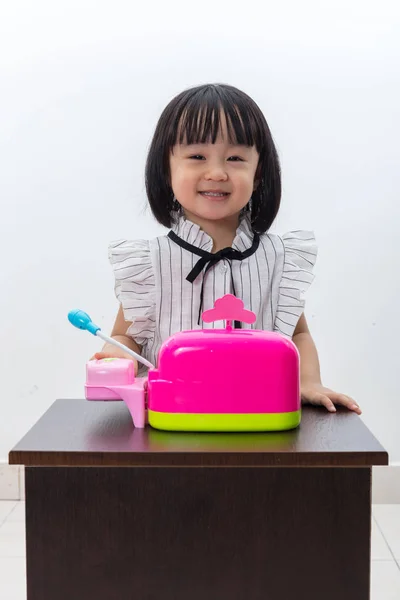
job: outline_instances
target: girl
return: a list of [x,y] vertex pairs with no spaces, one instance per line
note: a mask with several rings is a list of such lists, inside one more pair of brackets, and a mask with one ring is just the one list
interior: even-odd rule
[[[242,91],[227,85],[202,85],[183,92],[171,101],[161,115],[148,153],[145,176],[147,193],[151,209],[157,221],[171,230],[168,234],[149,241],[116,241],[109,246],[109,257],[115,273],[115,290],[120,306],[111,336],[156,364],[161,342],[177,331],[205,327],[223,327],[223,323],[202,323],[202,311],[213,307],[215,300],[227,293],[232,293],[242,299],[246,308],[256,312],[257,320],[252,326],[236,322],[234,326],[277,331],[293,340],[300,353],[302,402],[325,406],[332,413],[338,403],[361,415],[360,407],[349,397],[324,387],[321,382],[318,355],[305,319],[303,294],[313,280],[312,269],[316,259],[316,247],[313,233],[297,230],[281,236],[267,233],[279,210],[281,195],[281,181],[278,155],[266,120],[256,103]],[[93,358],[132,357],[107,343]],[[144,365],[135,365],[142,377],[146,372]]]

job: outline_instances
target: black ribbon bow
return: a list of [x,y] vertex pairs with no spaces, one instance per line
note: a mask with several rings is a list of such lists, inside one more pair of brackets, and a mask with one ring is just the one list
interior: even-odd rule
[[[255,253],[259,245],[259,235],[254,233],[252,246],[243,252],[237,250],[230,247],[227,247],[215,253],[210,253],[187,242],[181,238],[172,231],[170,231],[167,236],[177,244],[183,248],[201,257],[200,258],[185,279],[192,284],[206,266],[201,289],[198,322],[199,326],[203,306],[204,286],[204,280],[207,272],[221,260],[227,260],[230,266],[232,289],[234,295],[236,296],[235,288],[232,271],[232,260],[237,260],[241,261]],[[235,328],[241,328],[240,322],[235,321]]]

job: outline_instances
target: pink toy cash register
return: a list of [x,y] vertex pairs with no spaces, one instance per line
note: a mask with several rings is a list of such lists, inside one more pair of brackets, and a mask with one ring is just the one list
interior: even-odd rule
[[[180,332],[169,337],[160,348],[157,368],[151,366],[148,373],[148,379],[135,377],[133,361],[126,359],[108,359],[88,361],[85,391],[87,400],[125,400],[136,427],[144,427],[146,420],[155,429],[175,431],[217,431],[221,432],[290,430],[298,426],[301,418],[300,384],[299,377],[299,354],[293,342],[278,333],[260,330],[232,329],[232,321],[237,320],[246,323],[255,323],[256,317],[254,313],[244,309],[243,302],[230,294],[216,301],[213,309],[205,311],[202,316],[204,322],[226,320],[225,329],[203,329]],[[69,316],[70,322],[82,329],[86,329],[108,340],[82,311],[72,311]],[[78,324],[77,313],[88,318],[91,326]]]

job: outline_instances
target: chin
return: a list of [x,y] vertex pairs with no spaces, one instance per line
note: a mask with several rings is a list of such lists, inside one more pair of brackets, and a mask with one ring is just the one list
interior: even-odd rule
[[236,208],[219,205],[211,206],[206,209],[202,208],[197,210],[195,209],[191,210],[187,209],[188,213],[198,217],[199,218],[209,220],[216,220],[232,218],[239,215],[241,211],[241,208]]
[[220,221],[230,219],[232,219],[239,216],[239,213],[224,213],[213,211],[214,212],[200,213],[192,213],[193,215],[199,219],[206,221]]

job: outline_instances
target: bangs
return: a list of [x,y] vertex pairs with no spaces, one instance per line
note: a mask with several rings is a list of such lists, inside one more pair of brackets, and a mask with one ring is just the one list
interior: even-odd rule
[[170,134],[171,147],[177,144],[196,144],[215,143],[219,135],[223,137],[227,134],[229,143],[233,145],[256,146],[259,153],[263,145],[263,134],[265,125],[260,118],[260,112],[252,100],[243,93],[237,95],[236,90],[209,85],[202,89],[198,90],[190,96],[186,96],[185,101],[180,105],[176,106],[175,114],[171,120],[171,129]]

